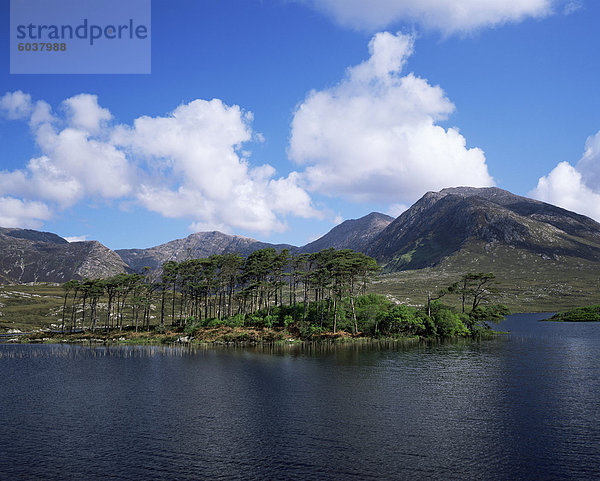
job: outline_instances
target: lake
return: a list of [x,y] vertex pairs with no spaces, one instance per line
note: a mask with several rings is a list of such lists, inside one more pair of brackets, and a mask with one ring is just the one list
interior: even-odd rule
[[144,347],[89,347],[65,345],[0,345],[0,480],[105,480],[289,479],[308,480],[430,479],[449,480],[600,480],[600,323],[581,324],[538,322],[544,314],[511,315],[499,328],[512,334],[487,341],[387,347],[366,346],[297,348],[199,349]]

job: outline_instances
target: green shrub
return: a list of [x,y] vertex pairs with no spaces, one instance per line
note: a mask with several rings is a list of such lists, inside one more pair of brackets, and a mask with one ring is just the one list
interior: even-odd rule
[[224,325],[234,328],[235,327],[243,327],[245,322],[245,316],[242,314],[237,314],[237,315],[227,318],[223,321]]
[[578,308],[565,312],[557,314],[549,319],[556,321],[569,322],[600,322],[600,305],[592,305],[589,306]]
[[283,324],[286,330],[288,329],[288,326],[292,325],[294,322],[293,317],[290,315],[286,315],[283,320]]
[[449,309],[437,309],[437,312],[432,316],[438,336],[444,338],[470,335],[470,331],[463,322],[463,316],[453,312]]
[[395,305],[388,310],[378,314],[378,321],[380,330],[388,335],[395,334],[418,335],[426,335],[426,316],[416,308],[404,305]]

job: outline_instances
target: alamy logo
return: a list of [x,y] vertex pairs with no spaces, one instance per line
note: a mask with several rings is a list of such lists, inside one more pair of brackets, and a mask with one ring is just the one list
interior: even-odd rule
[[151,9],[150,0],[11,0],[10,57],[11,73],[150,73],[151,59]]

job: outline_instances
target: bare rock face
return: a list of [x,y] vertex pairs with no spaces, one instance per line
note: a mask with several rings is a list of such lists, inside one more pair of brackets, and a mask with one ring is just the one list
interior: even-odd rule
[[216,231],[195,233],[185,238],[176,240],[157,246],[145,249],[125,249],[116,251],[123,261],[135,271],[140,272],[147,267],[153,270],[159,268],[165,261],[174,261],[179,262],[192,258],[202,258],[217,254],[236,253],[242,256],[246,256],[257,250],[267,248],[274,248],[279,251],[287,248],[292,252],[315,252],[331,247],[338,249],[347,248],[363,252],[374,237],[393,221],[393,218],[379,213],[372,213],[364,217],[356,220],[348,220],[332,229],[329,233],[317,240],[300,248],[287,244],[270,244],[246,237],[226,234]]
[[136,272],[141,272],[144,268],[157,269],[166,261],[173,261],[180,262],[187,259],[208,257],[212,255],[231,253],[236,253],[242,256],[246,256],[252,252],[265,248],[272,247],[280,251],[286,248],[292,250],[296,247],[285,244],[272,244],[261,242],[251,238],[241,236],[224,234],[218,231],[194,233],[185,238],[176,240],[157,246],[146,249],[125,249],[116,251],[120,258],[125,262]]
[[54,244],[68,244],[68,241],[61,237],[53,233],[37,231],[29,229],[11,228],[4,228],[0,227],[0,233],[16,239],[24,239],[33,241],[46,242]]
[[351,249],[360,252],[365,252],[374,238],[382,232],[395,219],[384,214],[373,212],[359,219],[347,220],[337,226],[320,238],[300,248],[300,251],[309,253],[316,252],[332,247],[336,249]]
[[[469,259],[474,252],[505,252],[518,251],[519,255],[532,254],[542,259],[566,258],[591,262],[593,267],[600,259],[600,224],[587,217],[542,202],[515,195],[499,188],[477,188],[459,187],[428,193],[396,219],[379,213],[372,213],[359,219],[345,221],[317,240],[299,248],[285,244],[272,244],[241,236],[223,234],[217,231],[196,233],[184,238],[146,249],[129,249],[113,251],[96,241],[70,243],[55,234],[24,229],[0,228],[0,282],[63,282],[73,279],[108,277],[123,272],[142,272],[144,268],[159,269],[164,262],[206,257],[214,254],[235,253],[244,256],[262,248],[288,249],[293,252],[315,252],[332,247],[338,249],[349,248],[372,256],[389,271],[416,269],[433,266],[456,254],[461,254],[461,259]],[[506,254],[498,254],[496,261],[500,264],[507,262]]]
[[459,251],[472,242],[507,245],[546,257],[566,256],[580,258],[592,261],[600,261],[600,224],[587,217],[538,201],[519,196],[498,188],[475,188],[459,187],[426,194],[409,209],[382,231],[373,241],[366,252],[387,266],[388,270],[416,269],[435,265],[442,259]]
[[5,282],[64,282],[72,279],[95,278],[106,277],[127,271],[127,266],[115,252],[95,241],[69,243],[55,234],[19,229],[0,229],[0,281]]
[[69,244],[72,249],[78,249],[82,254],[82,261],[75,271],[76,275],[80,278],[104,278],[128,271],[128,267],[119,256],[117,253],[109,249],[97,241],[87,241]]

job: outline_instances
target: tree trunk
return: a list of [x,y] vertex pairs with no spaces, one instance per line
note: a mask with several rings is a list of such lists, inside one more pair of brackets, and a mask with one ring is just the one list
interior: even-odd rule
[[64,333],[65,325],[66,303],[67,305],[68,290],[65,294],[63,307],[63,311],[61,327],[62,332]]
[[333,332],[335,335],[337,328],[337,296],[334,296],[334,317]]
[[160,322],[160,326],[163,327],[164,325],[164,314],[165,300],[166,292],[164,287],[163,286],[161,297],[161,307]]
[[357,321],[355,310],[353,295],[351,293],[350,295],[350,302],[352,310],[353,319],[354,323],[354,332],[355,336],[358,332]]

